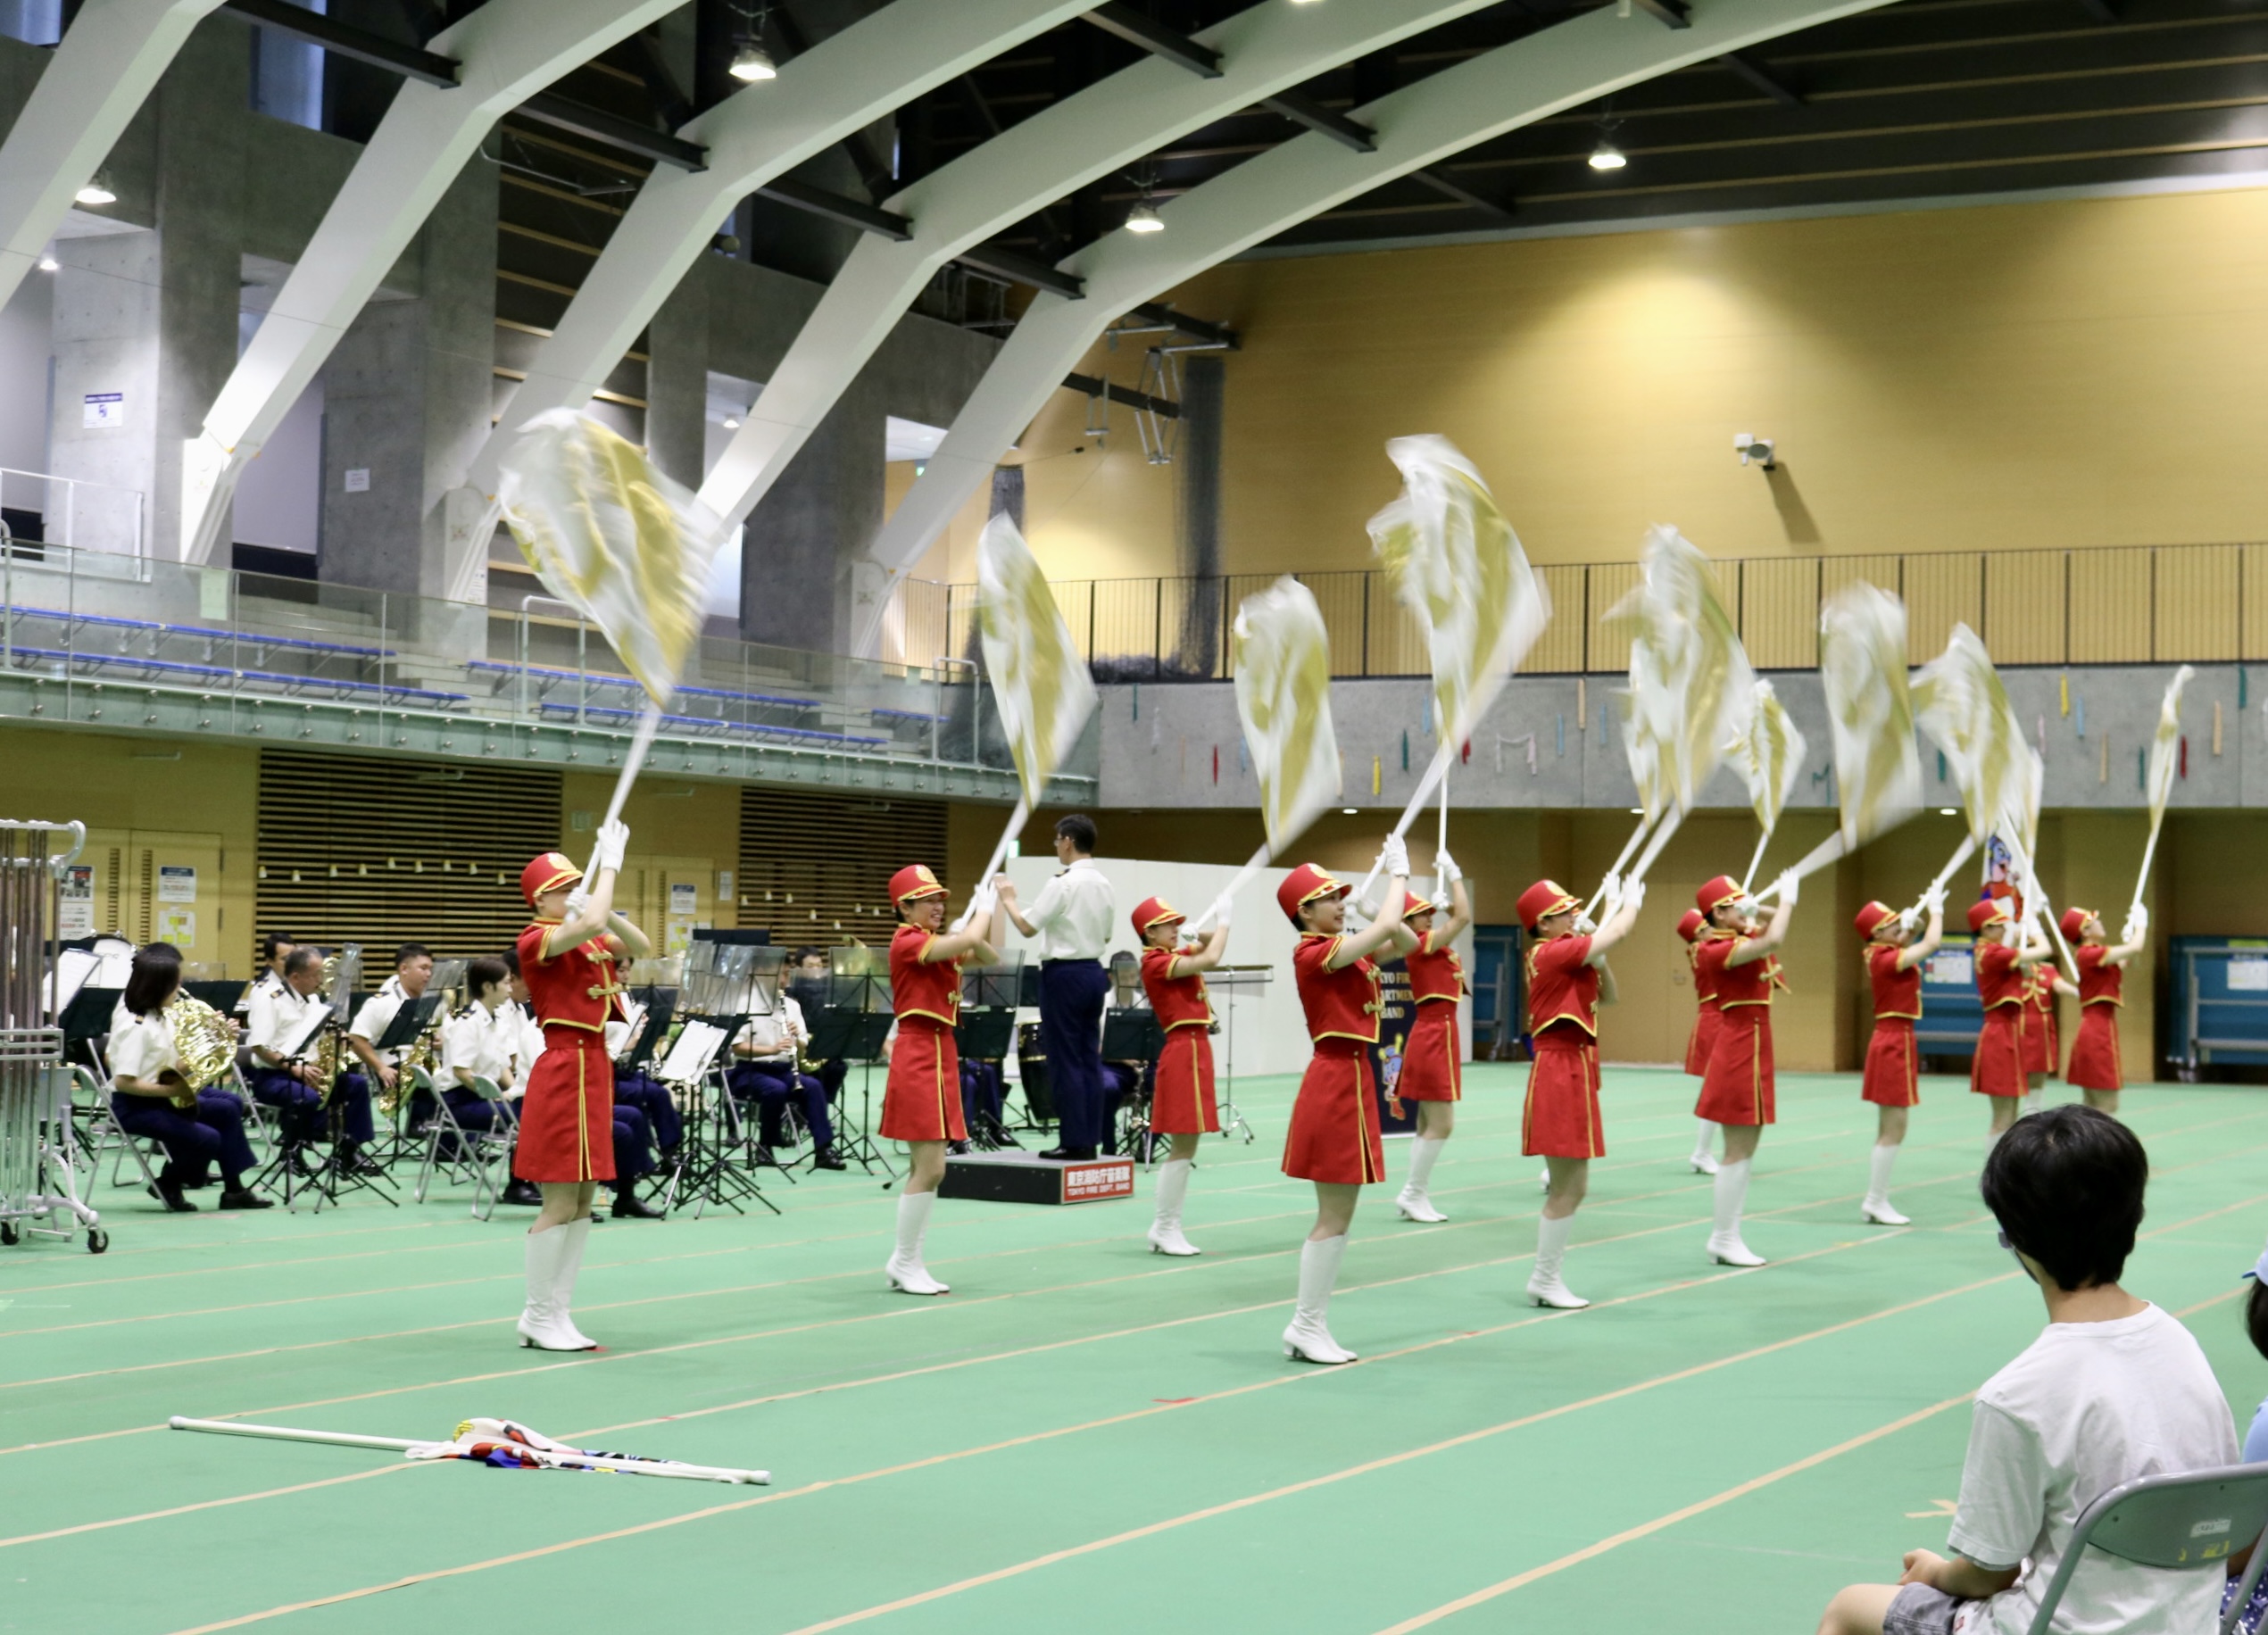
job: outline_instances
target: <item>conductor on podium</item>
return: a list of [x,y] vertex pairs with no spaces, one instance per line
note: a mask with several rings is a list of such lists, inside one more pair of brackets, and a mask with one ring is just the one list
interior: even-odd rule
[[1026,912],[1006,875],[997,880],[1001,908],[1022,934],[1038,942],[1042,1040],[1059,1119],[1059,1146],[1041,1156],[1053,1159],[1084,1160],[1095,1158],[1105,1132],[1101,1028],[1111,983],[1101,963],[1115,909],[1113,887],[1093,860],[1098,837],[1093,820],[1082,813],[1061,818],[1055,826],[1055,851],[1063,866]]

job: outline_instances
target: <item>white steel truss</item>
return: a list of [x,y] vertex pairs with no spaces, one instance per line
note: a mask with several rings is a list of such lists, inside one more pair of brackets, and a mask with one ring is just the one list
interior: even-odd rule
[[1065,261],[1061,269],[1084,280],[1084,299],[1039,294],[876,541],[870,555],[883,570],[881,593],[860,609],[852,652],[870,652],[878,639],[893,588],[991,476],[996,463],[1117,316],[1293,226],[1392,179],[1508,131],[1686,66],[1887,3],[1883,0],[1707,0],[1692,10],[1690,28],[1668,30],[1642,11],[1627,17],[1606,7],[1558,24],[1445,70],[1355,112],[1353,117],[1375,131],[1375,152],[1362,154],[1318,133],[1303,134],[1163,205],[1167,231],[1142,237],[1117,230]]

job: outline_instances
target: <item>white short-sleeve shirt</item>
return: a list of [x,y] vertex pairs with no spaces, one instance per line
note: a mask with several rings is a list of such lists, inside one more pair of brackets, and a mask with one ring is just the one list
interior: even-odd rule
[[174,1045],[172,1029],[161,1012],[137,1017],[121,1003],[115,1006],[105,1054],[114,1078],[127,1077],[153,1082],[167,1069],[178,1070],[179,1062]]
[[[1990,1379],[1978,1394],[1949,1546],[1980,1565],[2001,1569],[2029,1563],[2018,1583],[1998,1595],[1962,1607],[1955,1628],[1965,1635],[2025,1635],[2087,1505],[2113,1487],[2138,1478],[2234,1464],[2240,1457],[2228,1402],[2197,1340],[2180,1322],[2153,1304],[2133,1316],[2108,1322],[2050,1324],[2030,1347]],[[2214,1628],[2223,1577],[2219,1572],[2158,1570],[2091,1551],[2075,1569],[2055,1617],[2058,1635],[2186,1635]]]
[[395,1065],[395,1050],[375,1049],[377,1042],[390,1027],[408,997],[397,975],[387,977],[378,991],[357,1009],[347,1031],[351,1036],[359,1037],[373,1047],[373,1056],[389,1066]]
[[441,1036],[441,1068],[436,1083],[443,1090],[472,1088],[468,1080],[473,1075],[488,1079],[501,1089],[515,1081],[516,1054],[521,1043],[520,1022],[516,1008],[508,1002],[494,1010],[476,1001],[443,1025]]
[[1116,898],[1111,884],[1092,858],[1077,858],[1051,879],[1022,915],[1036,932],[1036,950],[1041,959],[1101,959],[1109,940]]

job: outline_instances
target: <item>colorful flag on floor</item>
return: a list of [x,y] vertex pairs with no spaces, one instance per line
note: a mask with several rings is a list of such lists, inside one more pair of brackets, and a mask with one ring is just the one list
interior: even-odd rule
[[1405,480],[1402,493],[1367,524],[1375,551],[1394,583],[1399,598],[1426,628],[1433,682],[1434,718],[1443,743],[1469,738],[1491,700],[1543,631],[1550,617],[1549,595],[1527,560],[1519,540],[1473,464],[1444,437],[1424,436],[1391,439],[1385,450]]
[[1823,608],[1821,622],[1821,674],[1829,718],[1842,836],[1849,851],[1912,817],[1921,805],[1921,772],[1908,680],[1906,611],[1898,599],[1870,584],[1857,581],[1835,593]]
[[666,705],[701,635],[713,559],[725,530],[721,519],[687,491],[656,470],[645,452],[586,415],[561,408],[538,416],[522,427],[502,463],[497,494],[504,521],[548,593],[574,607],[597,626],[655,704]]
[[984,662],[1028,807],[1041,804],[1046,783],[1075,745],[1098,700],[1089,668],[1075,647],[1048,583],[1013,520],[1005,511],[992,517],[979,542],[977,620]]
[[1262,815],[1271,854],[1295,839],[1321,811],[1339,799],[1342,773],[1331,711],[1329,636],[1320,610],[1308,587],[1288,577],[1243,600],[1234,625],[1236,701],[1260,790]]

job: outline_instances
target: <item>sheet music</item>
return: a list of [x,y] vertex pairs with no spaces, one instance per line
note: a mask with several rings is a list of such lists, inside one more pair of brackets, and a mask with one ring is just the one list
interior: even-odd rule
[[103,963],[99,956],[85,950],[66,949],[60,951],[50,983],[49,1008],[52,1014],[61,1015]]
[[301,1033],[279,1049],[277,1053],[287,1058],[298,1057],[307,1053],[320,1028],[332,1014],[331,1007],[318,1000],[313,1003],[303,1022]]
[[699,1020],[687,1020],[656,1076],[669,1083],[691,1083],[703,1075],[727,1038],[723,1029]]

